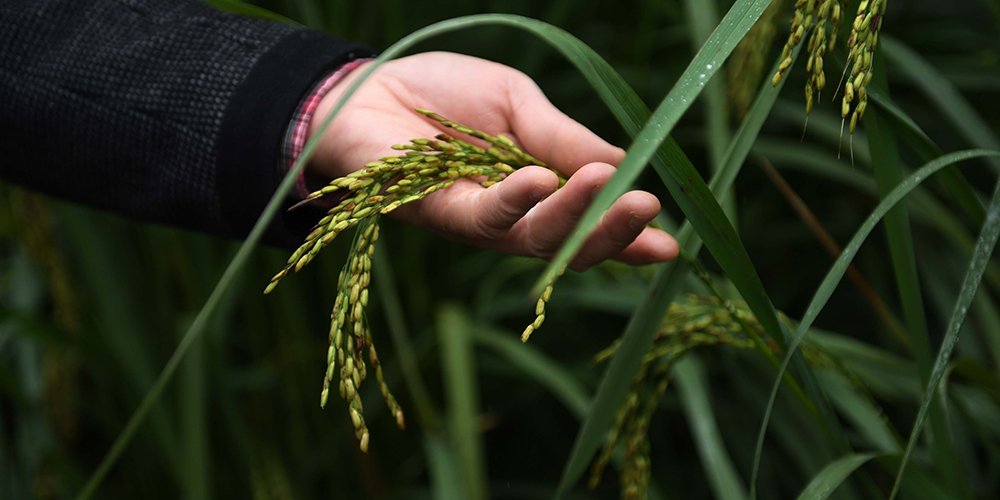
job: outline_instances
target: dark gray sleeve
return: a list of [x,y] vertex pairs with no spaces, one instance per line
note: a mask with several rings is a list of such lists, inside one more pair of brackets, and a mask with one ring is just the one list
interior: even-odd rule
[[[181,226],[235,239],[246,235],[281,179],[278,164],[283,135],[298,104],[317,79],[354,58],[371,56],[370,48],[283,23],[230,15],[193,0],[1,0],[0,7],[0,177],[63,198],[143,220]],[[274,244],[292,244],[299,236],[301,223],[283,215],[270,227],[267,239]]]

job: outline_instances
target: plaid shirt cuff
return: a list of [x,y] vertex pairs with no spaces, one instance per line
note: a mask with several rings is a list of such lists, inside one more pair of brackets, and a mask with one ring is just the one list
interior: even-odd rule
[[[309,125],[318,105],[322,99],[343,77],[362,64],[372,60],[371,58],[355,60],[344,65],[318,82],[306,95],[297,108],[286,132],[282,147],[279,167],[282,174],[286,174],[293,166],[304,148]],[[304,174],[300,173],[296,180],[295,191],[299,198],[306,198],[310,192],[307,186]]]

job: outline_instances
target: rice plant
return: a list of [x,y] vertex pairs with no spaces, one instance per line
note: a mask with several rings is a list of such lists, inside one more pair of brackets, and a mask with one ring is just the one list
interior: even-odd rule
[[[488,498],[994,498],[1000,489],[1000,268],[993,254],[999,233],[997,108],[1000,12],[992,2],[761,0],[662,2],[385,2],[213,0],[217,7],[299,23],[373,45],[381,54],[343,95],[346,100],[381,63],[416,49],[455,50],[499,61],[529,73],[557,106],[628,153],[551,263],[505,256],[442,240],[392,219],[391,212],[467,176],[489,186],[521,166],[542,163],[495,130],[473,130],[428,111],[418,111],[455,131],[415,140],[314,192],[306,201],[337,198],[292,256],[257,243],[316,146],[309,143],[245,242],[226,242],[176,229],[137,223],[3,185],[0,200],[3,269],[0,308],[0,497]],[[657,222],[681,243],[681,259],[636,269],[609,261],[585,273],[562,272],[613,201],[634,186],[656,192],[665,208]],[[332,394],[343,398],[347,411],[322,411]],[[851,158],[838,158],[845,131]]]

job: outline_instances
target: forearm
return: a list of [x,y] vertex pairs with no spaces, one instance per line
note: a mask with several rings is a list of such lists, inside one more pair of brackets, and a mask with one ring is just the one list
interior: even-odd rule
[[[353,58],[371,53],[365,48],[293,26],[225,14],[196,1],[140,1],[130,4],[107,0],[38,2],[9,0],[0,4],[0,143],[7,157],[1,170],[5,178],[37,190],[145,220],[180,225],[228,237],[245,236],[281,179],[280,154],[285,131],[301,99],[320,77]],[[270,241],[294,241],[292,221],[281,219],[271,228]]]

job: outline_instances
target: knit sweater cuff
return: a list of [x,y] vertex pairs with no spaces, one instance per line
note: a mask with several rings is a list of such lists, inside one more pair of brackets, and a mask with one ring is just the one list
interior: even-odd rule
[[[315,84],[298,106],[285,134],[281,152],[281,159],[278,166],[279,172],[283,175],[290,171],[301,154],[307,141],[309,126],[320,103],[325,96],[338,83],[355,69],[363,64],[373,59],[364,57],[345,64]],[[305,170],[298,174],[294,187],[294,194],[298,200],[306,198],[311,191],[306,179]],[[331,208],[318,203],[318,207]]]
[[[337,68],[356,59],[373,56],[371,49],[317,32],[303,30],[294,32],[279,42],[259,59],[247,76],[237,87],[222,118],[222,128],[217,145],[218,176],[217,180],[223,213],[233,237],[246,237],[281,181],[284,173],[275,168],[282,156],[283,141],[287,128],[303,99],[319,80]],[[298,210],[291,213],[281,212],[270,225],[265,236],[266,242],[282,246],[294,246],[318,216],[314,210]]]

